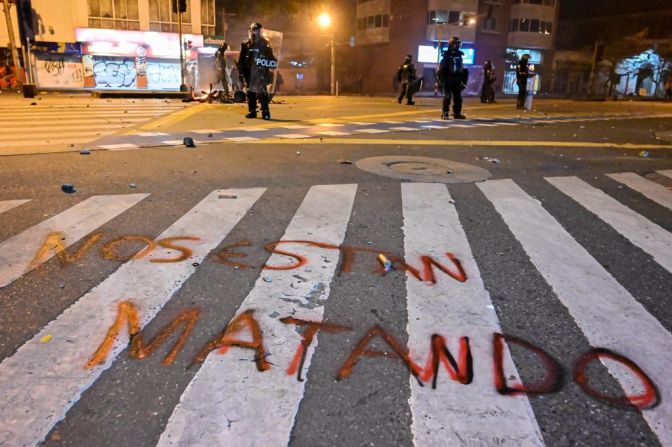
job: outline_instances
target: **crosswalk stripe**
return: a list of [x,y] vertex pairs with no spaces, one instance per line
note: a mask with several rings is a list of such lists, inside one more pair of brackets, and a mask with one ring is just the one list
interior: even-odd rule
[[[643,416],[663,445],[672,445],[672,376],[668,370],[672,362],[672,335],[622,286],[543,208],[541,204],[526,193],[511,180],[494,180],[477,185],[493,204],[534,264],[571,315],[592,346],[606,348],[628,357],[643,369],[657,385],[660,393],[660,403],[655,407],[642,410]],[[604,361],[612,376],[616,378],[626,392],[632,392],[633,375],[610,361]]]
[[34,258],[51,232],[57,231],[62,232],[62,245],[66,248],[73,244],[97,228],[135,205],[148,196],[148,194],[130,194],[128,195],[117,195],[95,196],[91,197],[61,213],[14,236],[0,244],[0,288],[6,286],[54,256],[53,250],[48,253],[39,261]]
[[672,170],[660,170],[655,172],[657,172],[657,173],[667,177],[672,178]]
[[672,234],[619,202],[600,190],[593,187],[577,177],[549,177],[547,181],[612,227],[619,233],[635,245],[651,255],[655,261],[668,271],[672,273]]
[[[0,364],[0,393],[3,397],[0,407],[0,445],[35,445],[41,442],[56,423],[63,418],[68,410],[111,364],[128,343],[128,333],[120,333],[106,360],[99,366],[85,368],[87,361],[101,343],[109,326],[115,321],[119,301],[131,299],[141,313],[141,326],[147,324],[192,274],[210,251],[214,249],[249,210],[266,189],[261,188],[214,191],[160,235],[159,239],[190,236],[199,239],[190,240],[188,245],[194,254],[186,261],[170,263],[151,263],[152,259],[172,257],[166,249],[157,250],[142,258],[129,261],[96,287],[82,297],[15,353]],[[41,343],[40,339],[48,334],[52,337],[48,345]],[[223,200],[218,197],[222,194],[237,198]]]
[[104,130],[100,129],[93,131],[84,131],[74,132],[68,129],[63,129],[56,131],[40,131],[39,129],[31,128],[24,131],[24,134],[11,136],[4,135],[0,135],[3,146],[12,146],[18,143],[32,143],[41,141],[62,140],[67,140],[75,134],[78,138],[101,136],[104,136],[112,134],[116,132],[116,129],[112,130]]
[[122,143],[118,144],[114,144],[102,145],[97,146],[98,148],[108,150],[120,150],[135,149],[139,148],[139,146],[134,144],[128,143]]
[[310,138],[310,135],[300,134],[279,134],[275,136],[279,138],[290,139],[301,139]]
[[[285,369],[290,363],[302,339],[295,326],[282,323],[275,315],[317,322],[322,320],[324,307],[330,293],[330,286],[339,258],[339,250],[327,250],[302,244],[284,244],[278,249],[303,254],[309,262],[304,267],[291,271],[265,270],[241,305],[237,316],[254,309],[254,317],[259,323],[266,351],[273,366],[266,371],[256,372],[253,362],[239,362],[239,357],[252,358],[256,353],[232,347],[233,352],[225,354],[211,353],[181,397],[159,441],[158,446],[179,445],[249,445],[284,446],[288,444],[291,430],[304,392],[305,381],[298,381],[295,375],[289,376]],[[281,240],[293,241],[310,240],[338,246],[343,242],[358,185],[312,186]],[[305,378],[317,343],[316,339],[306,352],[303,370]],[[268,265],[279,266],[287,263],[285,256],[272,254]],[[237,421],[232,425],[227,423],[227,419]],[[249,381],[254,377],[254,385]]]
[[5,201],[0,201],[0,214],[1,214],[12,209],[24,204],[30,201],[31,200],[9,200]]
[[607,174],[607,176],[619,182],[640,193],[646,197],[671,210],[672,210],[672,190],[652,181],[646,179],[632,172],[625,172],[623,173]]
[[389,130],[394,131],[403,131],[401,132],[410,131],[415,131],[419,130],[418,128],[402,126],[398,127],[393,127],[389,128]]
[[369,129],[357,129],[356,132],[366,133],[369,134],[373,134],[388,133],[389,131],[390,130],[376,129],[373,128]]
[[[408,316],[409,352],[416,355],[418,364],[425,366],[425,356],[430,355],[433,334],[443,336],[455,358],[459,354],[459,337],[469,337],[473,358],[473,382],[467,386],[451,379],[445,370],[439,369],[436,389],[431,389],[431,382],[422,387],[412,378],[410,406],[413,414],[413,433],[416,446],[443,445],[490,445],[501,444],[543,446],[542,436],[527,397],[513,398],[499,394],[492,383],[493,333],[501,333],[501,328],[489,294],[485,288],[465,234],[446,186],[442,184],[402,184],[405,258],[408,262],[415,262],[425,255],[447,265],[446,251],[451,251],[459,259],[468,275],[467,281],[461,283],[443,275],[435,285],[424,284],[409,276],[406,283]],[[507,351],[504,361],[506,373],[517,376],[516,367]],[[451,411],[437,411],[440,404],[450,402]]]
[[[0,135],[4,136],[17,134],[24,135],[29,135],[37,130],[42,134],[48,133],[59,132],[63,132],[63,124],[59,122],[54,122],[47,125],[41,125],[37,128],[31,124],[30,128],[11,128],[0,130]],[[85,130],[112,129],[120,129],[127,123],[119,123],[97,123],[77,125],[68,125],[67,129],[71,134],[76,131]]]
[[62,117],[51,120],[29,120],[29,119],[18,121],[19,120],[9,121],[3,121],[3,126],[8,126],[25,124],[29,124],[32,126],[39,126],[50,127],[49,125],[69,123],[73,123],[82,124],[86,122],[91,122],[100,124],[100,125],[123,122],[135,123],[148,121],[150,117],[121,116],[117,115],[104,118],[91,119],[87,120],[82,118],[78,118],[67,116]]
[[352,134],[348,132],[336,131],[322,131],[324,132],[319,132],[320,135],[331,136],[345,136],[350,135]]
[[96,135],[91,137],[75,138],[52,138],[41,140],[16,141],[12,142],[0,142],[0,148],[15,148],[24,147],[47,146],[52,146],[68,144],[80,144],[89,143],[97,139]]

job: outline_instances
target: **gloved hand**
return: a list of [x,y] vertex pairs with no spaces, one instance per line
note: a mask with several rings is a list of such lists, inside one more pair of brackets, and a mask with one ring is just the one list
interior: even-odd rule
[[467,84],[461,83],[460,88],[461,91],[465,90],[467,86],[465,85]]

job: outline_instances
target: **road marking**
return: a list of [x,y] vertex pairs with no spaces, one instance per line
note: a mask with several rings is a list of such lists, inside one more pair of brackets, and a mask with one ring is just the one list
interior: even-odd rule
[[155,130],[161,127],[166,127],[174,125],[195,115],[208,108],[208,104],[197,104],[199,105],[190,106],[173,112],[168,115],[141,126],[141,130]]
[[452,126],[438,125],[422,125],[421,128],[426,129],[448,129]]
[[657,172],[657,173],[667,177],[672,178],[672,170],[660,170],[655,172]]
[[640,193],[646,197],[671,210],[672,210],[672,190],[664,186],[644,178],[632,172],[624,172],[626,173],[607,174],[607,176],[619,182]]
[[119,144],[115,144],[101,145],[97,146],[98,148],[108,150],[119,150],[138,149],[139,147],[140,146],[134,144],[128,143],[123,143]]
[[470,128],[475,127],[474,125],[464,124],[452,124],[451,128],[452,127],[461,128]]
[[10,210],[26,203],[30,201],[31,200],[10,200],[6,201],[0,201],[0,214],[1,214]]
[[[331,138],[324,140],[323,144],[348,145],[399,145],[422,146],[453,146],[474,147],[479,146],[502,147],[565,147],[590,148],[646,150],[672,149],[672,144],[662,145],[633,144],[629,143],[603,143],[571,141],[522,141],[518,140],[504,141],[482,140],[453,140],[439,139],[433,140],[399,139]],[[297,144],[298,142],[287,140],[265,139],[259,141],[258,144]],[[389,132],[388,130],[372,129],[359,129],[354,132],[377,134]]]
[[[140,132],[142,133],[133,134],[134,136],[141,137],[149,137],[166,136],[170,134],[159,132]],[[194,131],[197,133],[198,133],[198,131]]]
[[401,121],[387,120],[382,120],[384,121],[380,121],[380,123],[391,124],[399,124],[403,123]]
[[262,132],[270,130],[268,128],[258,127],[245,127],[241,128],[235,129],[236,130],[247,132]]
[[[378,134],[390,132],[388,130],[376,129],[370,128],[372,129],[360,129],[354,130],[357,132],[371,134]],[[342,140],[345,141],[349,141],[347,140]]]
[[[88,143],[95,141],[99,137],[87,137],[83,138],[51,138],[43,140],[36,140],[8,142],[0,142],[0,148],[35,147],[53,145],[71,144]],[[109,134],[113,132],[101,132],[101,136]]]
[[[300,244],[285,244],[280,249],[303,254],[309,262],[298,271],[264,270],[241,305],[238,315],[248,310],[254,310],[254,317],[259,322],[271,368],[259,373],[253,363],[239,358],[252,359],[255,354],[247,349],[233,347],[225,355],[215,352],[210,354],[181,397],[159,441],[158,446],[181,445],[238,446],[242,445],[287,446],[306,382],[298,381],[296,375],[288,375],[285,368],[289,365],[302,339],[295,326],[281,323],[277,315],[318,322],[322,321],[324,306],[330,294],[330,286],[339,258],[339,250],[327,250]],[[312,186],[281,240],[314,240],[338,246],[343,242],[358,185]],[[307,351],[302,375],[306,378],[317,343],[315,339]],[[268,265],[282,265],[287,263],[286,257],[274,253],[269,260]],[[237,422],[228,425],[227,419]]]
[[348,124],[360,126],[364,126],[374,124],[370,122],[364,122],[357,121],[353,122],[347,123]]
[[352,134],[348,132],[334,131],[325,131],[323,132],[319,132],[320,135],[331,136],[344,136]]
[[[26,130],[23,126],[20,128],[7,128],[0,130],[0,135],[2,136],[19,134],[25,136],[31,133],[34,134],[36,130],[39,130],[42,136],[44,133],[63,132],[63,126],[62,122],[58,121],[51,122],[50,125],[38,125],[33,122],[29,121],[21,124],[30,124],[30,131]],[[96,124],[74,125],[68,125],[67,129],[71,134],[76,131],[85,130],[114,129],[121,129],[131,123],[106,123],[108,124],[94,123]]]
[[278,126],[278,128],[282,128],[290,130],[297,130],[310,128],[310,126],[300,125],[284,125],[282,126]]
[[176,139],[174,140],[167,140],[160,142],[163,144],[171,146],[179,146],[184,144],[184,140],[182,139]]
[[252,137],[228,137],[230,138],[226,138],[226,140],[236,142],[245,142],[262,141],[258,138]]
[[[76,302],[15,353],[0,364],[0,393],[3,397],[0,407],[0,445],[35,445],[41,442],[57,422],[64,418],[67,412],[128,345],[128,333],[122,330],[104,363],[89,369],[84,366],[102,341],[110,325],[115,321],[120,300],[131,300],[141,312],[142,326],[147,324],[192,274],[203,260],[235,226],[264,192],[263,188],[214,191],[160,235],[158,239],[188,235],[199,239],[188,243],[194,254],[187,260],[176,263],[152,263],[151,259],[170,257],[165,249],[157,250],[145,257],[125,263],[118,270]],[[217,197],[221,194],[237,196],[237,200],[222,200]],[[40,339],[47,335],[53,336],[48,344],[41,343]]]
[[400,126],[402,127],[393,127],[389,128],[389,130],[394,131],[416,131],[421,129],[410,127]]
[[[200,130],[196,130],[190,131],[197,134],[212,134],[221,132],[219,131],[221,130],[213,129],[198,129]],[[166,135],[168,134],[163,134]]]
[[62,245],[67,248],[97,228],[135,205],[148,196],[148,194],[130,194],[128,195],[115,195],[93,196],[55,216],[22,232],[8,239],[0,244],[0,288],[6,286],[54,256],[53,250],[49,252],[38,262],[33,262],[36,255],[51,232],[58,231],[63,233]]
[[[654,408],[642,410],[642,414],[663,445],[672,445],[672,354],[672,335],[571,236],[542,206],[539,202],[526,193],[511,180],[494,180],[477,184],[502,217],[537,269],[569,312],[592,346],[610,349],[631,359],[645,371],[658,386],[660,394],[660,404]],[[632,375],[624,368],[608,361],[604,362],[612,376],[618,380],[625,391],[632,394]]]
[[326,127],[340,127],[344,126],[344,124],[330,123],[318,123],[317,126]]
[[292,139],[303,139],[312,137],[310,135],[300,134],[277,134],[279,135],[274,135],[279,138]]
[[667,270],[672,273],[672,234],[619,202],[602,191],[593,187],[577,177],[550,177],[545,179],[551,184],[605,222],[636,246],[651,255],[657,263]]
[[[405,260],[417,260],[425,254],[449,266],[445,251],[451,251],[461,262],[469,278],[462,283],[442,275],[431,288],[409,276],[406,281],[408,318],[409,348],[417,363],[424,367],[431,348],[432,334],[444,336],[451,353],[458,359],[460,337],[469,337],[473,357],[474,377],[472,384],[464,385],[451,379],[442,365],[439,370],[436,390],[431,388],[431,381],[421,388],[415,379],[411,378],[411,395],[409,402],[413,415],[414,444],[418,446],[441,445],[511,445],[543,446],[543,440],[527,397],[512,397],[499,394],[492,383],[493,333],[501,333],[498,318],[488,292],[486,291],[467,239],[446,186],[442,184],[401,184],[404,227]],[[503,363],[508,375],[519,376],[507,350]]]

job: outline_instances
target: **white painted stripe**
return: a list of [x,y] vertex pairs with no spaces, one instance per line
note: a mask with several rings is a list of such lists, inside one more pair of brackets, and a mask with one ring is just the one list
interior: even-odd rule
[[311,126],[299,125],[287,125],[283,126],[280,126],[280,128],[288,129],[289,130],[293,130],[306,129],[310,127]]
[[520,125],[520,123],[506,122],[497,122],[496,124],[499,126],[516,126]]
[[370,128],[372,129],[358,129],[354,131],[364,133],[371,134],[375,134],[388,133],[389,131],[390,130],[376,129]]
[[119,150],[134,149],[138,149],[139,147],[140,146],[134,144],[128,143],[120,143],[118,144],[99,145],[98,148],[109,150]]
[[[54,121],[51,125],[47,126],[42,125],[38,127],[29,122],[25,124],[30,126],[30,128],[26,128],[22,126],[18,127],[0,129],[0,136],[19,134],[24,135],[39,132],[41,136],[46,133],[63,132],[63,124],[58,121]],[[104,123],[94,123],[96,124],[74,125],[68,125],[67,130],[71,132],[83,130],[115,129],[119,129],[126,125],[126,123],[116,123],[112,124]]]
[[658,170],[657,173],[667,177],[672,178],[672,170]]
[[325,127],[340,127],[344,126],[344,124],[330,123],[320,123],[316,125],[318,126]]
[[200,130],[195,130],[191,131],[191,132],[199,134],[204,134],[217,133],[221,132],[220,130],[212,129],[198,129]]
[[370,125],[374,123],[369,122],[351,122],[347,124],[349,124],[361,126]]
[[462,128],[470,128],[474,127],[473,125],[461,124],[452,124],[451,127]]
[[162,144],[167,145],[175,146],[179,146],[184,144],[184,140],[182,139],[177,139],[173,140],[165,140],[161,142]]
[[418,128],[400,126],[402,127],[393,127],[389,128],[389,130],[394,131],[414,131],[421,130]]
[[399,124],[403,123],[401,121],[389,120],[385,120],[380,122],[380,123],[391,124]]
[[100,138],[97,135],[96,137],[80,138],[51,138],[43,140],[35,140],[16,142],[0,142],[0,148],[15,148],[30,147],[53,146],[70,144],[89,143]]
[[500,125],[498,124],[486,123],[480,122],[476,122],[475,121],[474,126],[481,127],[496,127]]
[[236,129],[237,130],[248,132],[261,132],[270,130],[268,128],[256,127],[245,127]]
[[[444,337],[453,356],[458,359],[460,337],[469,337],[473,357],[474,381],[467,386],[451,380],[443,366],[440,367],[436,390],[431,388],[431,381],[422,388],[412,377],[410,404],[413,416],[414,445],[418,446],[447,445],[513,445],[540,446],[544,443],[527,397],[504,396],[498,393],[492,383],[493,333],[501,333],[498,318],[488,292],[486,291],[467,239],[446,186],[442,184],[402,184],[405,258],[410,265],[420,265],[420,256],[427,255],[454,269],[445,252],[452,252],[461,262],[469,278],[463,284],[437,271],[437,284],[427,285],[408,275],[406,283],[407,294],[409,349],[416,363],[424,368],[431,349],[432,334],[438,334]],[[507,350],[504,360],[505,371],[510,375],[519,376]]]
[[[240,358],[252,359],[255,353],[239,348],[232,348],[227,354],[211,353],[183,394],[157,445],[243,446],[287,446],[306,382],[299,382],[296,376],[287,376],[286,369],[302,339],[296,327],[281,323],[277,316],[320,322],[323,316],[324,306],[330,294],[330,286],[339,258],[339,250],[328,250],[300,245],[286,244],[281,249],[305,255],[309,263],[300,269],[288,271],[265,270],[241,305],[238,314],[253,308],[263,334],[265,347],[273,364],[270,369],[261,373],[257,371],[253,361],[240,362]],[[339,246],[344,238],[357,189],[356,185],[322,186],[312,187],[286,231],[283,240],[314,240]],[[305,378],[317,343],[317,338],[306,354],[303,372]],[[284,256],[272,254],[268,265],[282,265],[288,263]],[[227,418],[237,422],[227,425]]]
[[79,132],[67,130],[47,131],[47,132],[32,128],[27,128],[23,134],[10,137],[0,135],[1,141],[6,145],[13,145],[16,143],[25,143],[37,141],[66,140],[74,135],[78,137],[91,137],[109,135],[114,133],[119,129],[104,131],[101,129],[94,131],[79,131]]
[[[627,357],[639,365],[656,382],[661,398],[660,403],[656,408],[643,410],[642,414],[663,445],[672,445],[672,355],[672,335],[622,286],[543,208],[539,202],[528,195],[511,180],[496,180],[476,184],[493,204],[522,246],[531,260],[569,312],[592,346],[607,348]],[[632,377],[624,367],[615,367],[613,363],[606,361],[605,365],[626,391],[632,393]]]
[[453,126],[449,126],[443,125],[444,126],[439,125],[422,125],[421,128],[426,129],[448,129]]
[[[57,231],[63,233],[63,245],[67,248],[97,228],[143,200],[149,194],[131,194],[121,195],[93,196],[61,213],[14,236],[0,244],[0,287],[4,287],[33,269],[38,265],[33,264],[34,257],[46,240],[49,233]],[[52,251],[44,258],[43,262],[54,256]]]
[[[77,402],[81,395],[108,368],[128,344],[128,335],[125,330],[120,333],[104,364],[88,369],[84,367],[104,338],[110,325],[115,321],[120,300],[131,300],[141,312],[141,326],[146,325],[195,271],[194,263],[200,263],[234,227],[261,195],[264,188],[214,191],[160,235],[158,239],[187,236],[198,237],[198,241],[184,242],[194,251],[190,259],[177,263],[152,263],[151,259],[172,257],[168,250],[159,249],[140,259],[129,261],[96,287],[82,297],[15,353],[0,364],[0,395],[4,396],[0,404],[0,445],[35,445],[41,442],[57,422],[64,418],[69,408]],[[235,201],[218,199],[219,194],[236,195]],[[39,341],[46,334],[53,337],[47,345]]]
[[259,138],[251,137],[228,137],[230,138],[226,138],[226,140],[234,142],[249,142],[261,140]]
[[619,182],[640,193],[646,197],[671,210],[672,210],[672,190],[662,185],[649,180],[631,172],[624,172],[626,173],[607,174],[607,176]]
[[136,117],[145,116],[150,117],[159,116],[165,114],[165,111],[156,111],[152,112],[146,111],[101,111],[80,110],[76,111],[52,111],[48,112],[44,111],[38,111],[22,114],[14,114],[9,120],[22,120],[29,121],[33,118],[50,118],[67,117],[76,118],[96,117],[98,118],[103,117],[132,116]]
[[593,187],[577,177],[552,177],[545,179],[550,183],[608,224],[635,245],[651,255],[661,266],[672,273],[672,234],[609,196],[601,190]]
[[434,120],[413,120],[410,122],[421,123],[429,123],[433,121]]
[[310,135],[300,134],[277,134],[279,135],[275,135],[275,137],[287,139],[299,139],[310,138]]
[[84,119],[65,117],[60,118],[55,118],[52,120],[28,120],[28,119],[21,121],[2,123],[6,126],[31,125],[29,126],[41,126],[48,127],[48,125],[56,126],[62,123],[77,123],[79,124],[92,123],[100,125],[107,125],[113,123],[132,123],[145,122],[149,120],[149,118],[121,117],[111,117],[103,119],[99,118],[93,119]]
[[10,200],[6,201],[0,201],[0,214],[1,214],[12,209],[24,204],[30,201],[31,200]]
[[321,135],[330,136],[345,136],[350,135],[352,134],[348,132],[334,131],[324,131],[326,132],[322,132],[318,133]]
[[142,133],[133,134],[133,136],[144,137],[149,137],[166,136],[170,134],[159,132],[140,132]]

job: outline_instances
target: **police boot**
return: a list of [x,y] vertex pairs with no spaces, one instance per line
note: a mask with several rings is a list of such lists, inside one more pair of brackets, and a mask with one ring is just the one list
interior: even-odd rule
[[453,115],[455,119],[466,119],[466,116],[465,116],[460,113]]
[[257,118],[257,116],[256,112],[248,112],[245,116],[246,118],[251,119]]
[[441,118],[444,120],[449,120],[450,118],[449,113],[447,112],[443,112]]
[[268,110],[263,110],[262,113],[262,119],[265,120],[270,120],[271,118],[270,111]]

